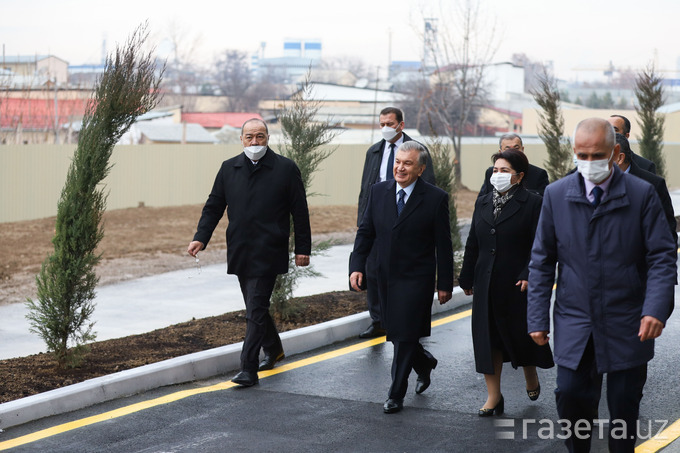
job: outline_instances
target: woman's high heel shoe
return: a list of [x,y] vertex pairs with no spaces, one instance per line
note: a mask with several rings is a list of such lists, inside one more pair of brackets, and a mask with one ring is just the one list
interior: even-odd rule
[[535,401],[539,398],[541,390],[540,382],[535,390],[527,390],[527,394],[529,398],[531,401]]
[[501,416],[504,412],[504,398],[502,394],[500,400],[494,408],[485,408],[479,409],[478,414],[481,417],[487,417],[495,415]]

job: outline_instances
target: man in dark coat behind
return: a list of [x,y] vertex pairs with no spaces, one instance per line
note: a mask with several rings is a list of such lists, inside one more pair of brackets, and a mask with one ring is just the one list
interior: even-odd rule
[[603,375],[607,373],[607,399],[610,416],[609,433],[609,451],[634,452],[639,408],[647,375],[647,362],[654,357],[654,339],[661,335],[674,301],[674,288],[677,272],[677,253],[658,197],[650,183],[626,175],[614,164],[618,159],[619,149],[613,128],[605,119],[591,118],[579,122],[574,133],[574,152],[578,160],[578,171],[549,185],[545,192],[529,268],[527,320],[528,331],[538,345],[547,344],[550,327],[550,307],[557,266],[557,283],[553,308],[554,342],[554,359],[558,366],[555,392],[558,415],[572,426],[579,423],[579,435],[570,434],[565,441],[570,451],[589,451],[592,429],[597,420]]
[[[231,380],[245,387],[259,383],[257,372],[273,368],[275,363],[285,357],[282,344],[269,311],[270,300],[277,274],[288,273],[289,255],[290,216],[293,218],[295,241],[295,265],[308,266],[311,249],[311,234],[306,196],[299,169],[293,161],[277,154],[268,145],[269,136],[266,123],[259,119],[250,119],[243,124],[241,134],[244,152],[223,162],[202,212],[195,235],[188,248],[188,253],[194,257],[205,248],[226,209],[229,221],[226,233],[227,247],[227,273],[237,275],[246,306],[247,327],[241,357],[241,371]],[[264,360],[257,365],[261,347],[264,352]]]
[[[371,186],[380,182],[393,179],[394,153],[401,144],[412,140],[404,131],[405,125],[402,111],[394,107],[387,107],[380,112],[379,123],[383,139],[371,146],[367,151],[363,171],[358,201],[357,226],[360,226],[368,200]],[[367,303],[371,320],[371,324],[365,331],[360,334],[360,338],[370,338],[385,335],[385,330],[381,324],[380,313],[380,304],[377,288],[377,274],[375,270],[377,266],[375,253],[371,253],[368,258],[366,269]],[[427,183],[434,184],[434,172],[431,157],[427,151],[427,162],[422,177]]]
[[677,228],[677,224],[674,213],[672,201],[664,178],[641,168],[632,160],[633,153],[630,148],[628,140],[624,135],[617,133],[616,140],[620,147],[620,154],[617,163],[620,169],[624,172],[640,178],[652,184],[659,197],[672,235],[676,244],[678,239]]
[[[615,132],[624,135],[625,139],[630,139],[631,123],[627,118],[621,115],[616,114],[609,117],[608,121],[613,127]],[[655,163],[635,153],[631,149],[631,159],[637,166],[646,171],[656,174],[656,167]]]
[[430,386],[430,374],[438,362],[419,342],[419,338],[430,335],[432,302],[435,287],[441,304],[451,299],[453,287],[453,255],[448,212],[448,194],[440,189],[423,181],[421,177],[427,162],[427,152],[421,144],[412,141],[401,144],[395,156],[394,179],[372,186],[368,204],[356,237],[350,268],[350,282],[354,290],[359,291],[365,276],[366,261],[372,248],[377,252],[377,285],[381,303],[382,322],[387,331],[387,339],[395,344],[392,366],[392,384],[383,409],[386,414],[402,410],[411,368],[419,375],[415,390],[418,395]]
[[[524,179],[524,187],[531,192],[543,196],[546,187],[549,183],[549,177],[545,169],[529,163],[529,168]],[[524,152],[524,148],[522,140],[520,136],[514,133],[503,134],[499,139],[499,151],[504,151],[510,149],[515,149]],[[478,194],[478,198],[493,191],[493,187],[490,182],[490,178],[493,172],[493,165],[486,170],[484,182]]]

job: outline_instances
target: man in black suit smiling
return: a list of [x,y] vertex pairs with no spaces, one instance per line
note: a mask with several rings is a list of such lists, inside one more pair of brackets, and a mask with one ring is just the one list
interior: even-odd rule
[[[371,186],[380,182],[393,179],[393,170],[395,151],[401,144],[413,140],[404,132],[405,126],[403,112],[395,107],[386,107],[379,113],[379,122],[383,139],[374,144],[367,150],[362,175],[358,205],[357,226],[360,226],[368,200]],[[368,256],[366,272],[367,300],[368,309],[371,319],[371,324],[365,331],[360,334],[360,338],[371,338],[385,335],[385,331],[381,322],[380,303],[378,298],[376,277],[377,269],[376,255],[374,251]],[[430,155],[427,151],[427,165],[421,177],[430,184],[435,184],[433,167]]]
[[394,354],[391,373],[392,383],[383,409],[385,413],[395,413],[402,409],[410,372],[414,369],[418,375],[415,391],[418,395],[429,387],[431,371],[436,367],[437,361],[419,342],[419,338],[430,335],[431,308],[436,287],[441,305],[451,299],[453,287],[453,254],[449,222],[448,193],[424,181],[421,177],[426,168],[427,150],[414,140],[401,144],[396,153],[392,179],[372,186],[364,215],[356,237],[350,265],[350,282],[353,289],[359,291],[365,276],[366,261],[372,248],[377,249],[377,286],[381,308],[381,319],[386,330],[387,340],[394,343]]

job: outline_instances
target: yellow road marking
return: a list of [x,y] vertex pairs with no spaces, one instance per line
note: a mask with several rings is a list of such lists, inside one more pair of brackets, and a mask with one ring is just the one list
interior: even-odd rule
[[[52,436],[104,421],[113,419],[196,395],[232,388],[238,386],[230,381],[226,381],[210,386],[180,391],[157,398],[137,403],[99,414],[59,425],[12,439],[0,443],[0,451],[34,442]],[[374,346],[385,342],[387,337],[383,336],[346,347],[279,366],[271,370],[258,372],[259,378],[264,378],[334,358]],[[432,328],[470,316],[472,310],[468,310],[432,322]]]
[[651,453],[656,452],[665,447],[680,437],[680,420],[676,420],[675,422],[658,434],[639,445],[635,449],[635,453]]

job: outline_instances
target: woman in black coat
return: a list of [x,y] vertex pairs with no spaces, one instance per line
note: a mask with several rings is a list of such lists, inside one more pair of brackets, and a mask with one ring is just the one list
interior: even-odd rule
[[466,244],[463,264],[459,278],[459,285],[467,295],[473,295],[472,331],[476,371],[485,374],[488,396],[486,402],[478,412],[478,416],[501,415],[504,411],[504,401],[501,391],[500,381],[503,362],[510,362],[514,368],[523,367],[528,397],[535,401],[541,392],[536,367],[549,368],[555,365],[549,345],[539,346],[533,342],[527,332],[527,308],[528,265],[543,198],[524,189],[522,182],[528,168],[528,160],[522,151],[510,149],[492,155],[494,165],[491,180],[494,190],[476,200],[470,232]]

